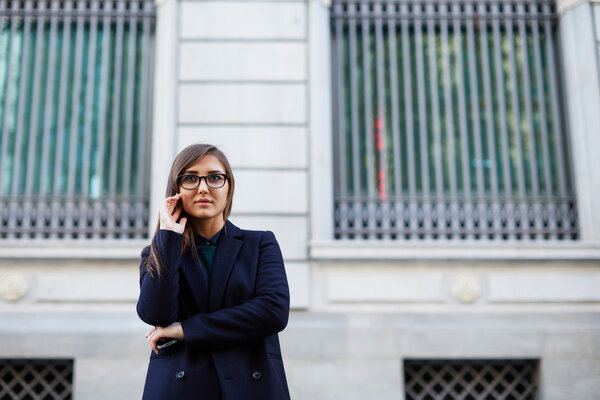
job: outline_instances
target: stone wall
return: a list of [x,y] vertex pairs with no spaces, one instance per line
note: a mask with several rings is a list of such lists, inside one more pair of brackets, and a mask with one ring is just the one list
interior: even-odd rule
[[[157,215],[157,205],[164,194],[167,171],[176,152],[190,143],[207,142],[220,146],[231,159],[237,181],[232,221],[244,228],[273,230],[282,246],[290,284],[293,310],[288,328],[280,335],[292,398],[296,400],[403,399],[403,360],[407,358],[532,358],[540,361],[540,398],[551,400],[595,399],[600,390],[600,226],[596,204],[600,204],[598,141],[600,98],[598,83],[600,48],[600,4],[579,1],[559,3],[566,95],[584,240],[575,244],[511,243],[340,243],[332,240],[332,167],[329,62],[329,18],[327,1],[187,1],[165,0],[158,3],[152,163],[152,215]],[[74,399],[131,399],[140,398],[149,352],[143,336],[147,328],[136,316],[138,257],[144,242],[101,245],[97,243],[76,246],[52,243],[13,243],[0,247],[0,358],[74,358]]]

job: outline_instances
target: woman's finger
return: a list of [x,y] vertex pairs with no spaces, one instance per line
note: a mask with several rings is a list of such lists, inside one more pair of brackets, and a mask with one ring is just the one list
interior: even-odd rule
[[148,338],[148,343],[154,352],[157,354],[159,353],[159,349],[157,347],[156,343],[162,336],[163,338],[162,332],[162,328],[158,327],[152,332],[151,332]]
[[187,222],[187,219],[188,218],[184,217],[179,221],[179,224],[184,230]]
[[180,198],[181,197],[181,193],[168,197],[164,199],[163,204],[166,208],[173,208],[174,206]]
[[179,199],[181,197],[182,193],[178,193],[172,196],[166,197],[166,199],[164,200],[173,201]]
[[174,209],[177,202],[177,200],[176,199],[168,198],[166,199],[165,200],[165,208],[170,212],[168,213],[172,213]]
[[182,209],[181,208],[177,208],[171,212],[171,215],[176,222],[181,214]]
[[151,333],[155,331],[158,327],[154,326],[156,327],[151,327],[153,328],[149,329],[145,336],[145,338],[148,338]]
[[152,340],[153,338],[161,333],[163,328],[161,327],[157,327],[149,333],[149,340]]

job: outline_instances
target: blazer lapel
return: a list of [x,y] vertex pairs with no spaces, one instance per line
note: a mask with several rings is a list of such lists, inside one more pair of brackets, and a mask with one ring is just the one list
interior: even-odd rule
[[180,271],[184,276],[189,286],[185,292],[189,291],[189,296],[191,296],[193,301],[193,305],[198,308],[193,310],[189,308],[191,305],[183,304],[190,316],[200,312],[205,312],[208,308],[208,284],[203,269],[195,259],[191,252],[189,252],[183,256],[182,268]]
[[236,259],[242,245],[241,234],[241,230],[227,220],[226,227],[219,238],[215,255],[210,288],[209,293],[209,310],[212,312],[220,307],[227,283]]

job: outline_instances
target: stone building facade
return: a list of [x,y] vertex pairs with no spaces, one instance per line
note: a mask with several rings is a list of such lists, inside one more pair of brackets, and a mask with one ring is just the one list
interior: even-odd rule
[[[538,398],[550,400],[594,400],[600,392],[600,214],[600,159],[596,153],[600,146],[600,6],[596,1],[558,1],[557,6],[568,133],[576,192],[580,239],[573,241],[493,242],[437,241],[347,241],[334,239],[334,170],[332,87],[331,4],[325,0],[291,1],[197,1],[157,0],[156,8],[153,123],[151,154],[150,215],[156,215],[172,157],[185,145],[204,141],[221,147],[232,162],[237,184],[231,221],[244,228],[273,230],[282,246],[291,290],[292,310],[288,327],[281,335],[283,356],[293,399],[403,399],[407,390],[405,370],[432,361],[465,363],[527,360],[533,362]],[[73,359],[73,399],[133,399],[141,396],[149,352],[143,336],[147,327],[135,316],[139,254],[147,239],[102,242],[5,240],[0,245],[0,359]]]

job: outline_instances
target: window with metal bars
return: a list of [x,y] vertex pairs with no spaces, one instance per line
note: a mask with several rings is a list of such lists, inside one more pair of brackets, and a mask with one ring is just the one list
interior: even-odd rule
[[40,359],[30,360],[6,359],[0,361],[0,399],[24,399],[33,400],[60,399],[67,400],[72,399],[73,360],[50,360]]
[[524,400],[537,400],[538,374],[538,360],[404,360],[404,370],[405,400],[476,400],[480,399],[491,400],[501,399]]
[[150,118],[155,7],[153,0],[0,0],[0,239],[52,238],[57,239],[117,239],[146,238],[148,233]]
[[503,0],[393,0],[333,0],[331,10],[335,164],[334,233],[336,239],[503,240],[575,240],[579,238],[575,196],[570,167],[569,145],[565,129],[561,90],[555,3],[550,0],[523,1]]

